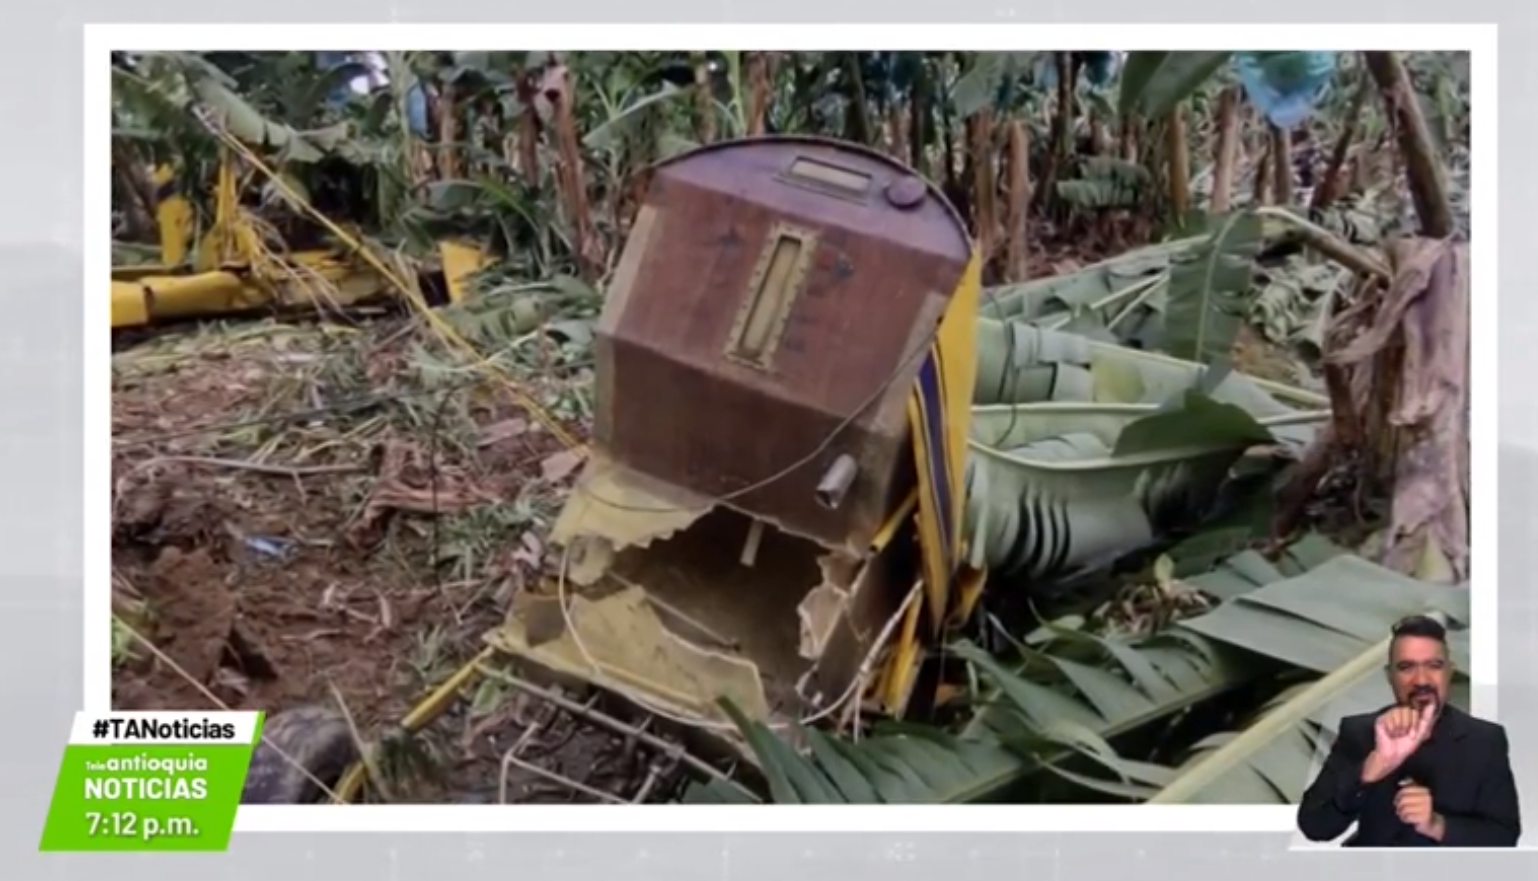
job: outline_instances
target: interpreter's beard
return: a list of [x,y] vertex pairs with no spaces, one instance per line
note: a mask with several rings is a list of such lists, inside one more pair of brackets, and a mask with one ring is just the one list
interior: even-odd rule
[[1418,685],[1411,688],[1407,698],[1409,705],[1419,710],[1429,706],[1434,710],[1439,709],[1440,700],[1435,686],[1429,685]]

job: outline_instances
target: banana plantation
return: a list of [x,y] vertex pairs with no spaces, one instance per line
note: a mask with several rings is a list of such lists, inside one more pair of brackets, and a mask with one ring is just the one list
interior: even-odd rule
[[1176,52],[363,52],[123,53],[113,57],[113,700],[118,709],[264,709],[269,717],[245,798],[267,802],[1295,803],[1341,716],[1383,706],[1388,631],[1401,616],[1430,613],[1449,623],[1456,665],[1469,659],[1469,73],[1466,53]]

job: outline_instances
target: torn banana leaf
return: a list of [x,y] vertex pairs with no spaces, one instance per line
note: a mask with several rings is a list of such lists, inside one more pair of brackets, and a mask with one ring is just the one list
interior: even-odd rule
[[[1371,712],[1389,703],[1379,665],[1338,689],[1332,689],[1325,705],[1300,712],[1302,702],[1323,680],[1301,683],[1287,690],[1268,703],[1257,716],[1256,723],[1267,721],[1277,730],[1250,748],[1224,751],[1244,732],[1232,731],[1210,735],[1194,745],[1188,758],[1174,772],[1173,779],[1150,800],[1200,804],[1297,805],[1335,735],[1341,719],[1347,715]],[[1203,773],[1215,775],[1211,782],[1185,795],[1177,795],[1183,776],[1208,759],[1221,763],[1221,767],[1210,767]],[[1449,702],[1466,710],[1469,705],[1469,684],[1464,679],[1450,685]],[[1110,781],[1110,791],[1119,790],[1114,781],[1094,780],[1092,788]]]
[[[727,700],[721,704],[743,734],[766,781],[770,799],[776,804],[930,804],[986,802],[997,798],[1021,777],[1023,764],[1018,754],[996,742],[959,738],[937,729],[914,726],[886,726],[857,744],[816,729],[800,728],[796,731],[807,747],[801,752],[762,723],[750,719]],[[730,803],[742,800],[725,785],[713,781],[690,786],[683,800],[694,803]]]
[[[798,748],[760,724],[738,719],[769,786],[769,799],[779,803],[930,803],[998,800],[1019,795],[1018,782],[1045,769],[1090,791],[1125,800],[1145,800],[1174,789],[1202,755],[1220,749],[1237,735],[1220,732],[1197,745],[1191,762],[1176,768],[1122,758],[1109,745],[1121,734],[1175,717],[1178,713],[1259,678],[1300,672],[1292,646],[1323,648],[1302,670],[1333,672],[1326,664],[1377,646],[1398,617],[1430,608],[1440,610],[1455,622],[1468,620],[1467,592],[1412,580],[1316,540],[1291,547],[1275,565],[1251,552],[1226,561],[1220,569],[1230,585],[1242,582],[1253,586],[1206,614],[1180,622],[1153,636],[1107,637],[1063,627],[1050,628],[1048,638],[1021,648],[1021,660],[1006,663],[965,642],[952,648],[978,670],[984,687],[972,700],[984,708],[959,735],[911,724],[882,728],[857,744],[821,732],[805,731],[808,748]],[[1285,732],[1239,761],[1189,801],[1254,804],[1295,801],[1310,772],[1308,748],[1342,716],[1386,703],[1386,686],[1368,676],[1333,694],[1328,703],[1299,717],[1300,723],[1316,726],[1297,737]],[[710,802],[736,799],[695,786],[688,800]],[[1455,659],[1468,655],[1466,630],[1451,632]],[[1273,702],[1274,711],[1292,705],[1302,691],[1293,689]],[[1453,701],[1466,701],[1467,685],[1459,682]]]
[[1023,283],[985,289],[980,314],[985,319],[1017,321],[1036,325],[1047,329],[1081,334],[1106,342],[1121,342],[1144,339],[1156,333],[1158,313],[1163,309],[1173,255],[1198,248],[1207,237],[1202,236],[1152,246],[1070,273]]
[[[974,649],[957,650],[982,671],[990,688],[981,701],[985,708],[972,719],[965,731],[966,736],[1009,740],[1047,720],[1060,719],[1085,727],[1106,741],[1181,711],[1251,681],[1264,670],[1276,669],[1263,658],[1177,624],[1161,633],[1143,636],[1101,636],[1049,624],[1044,641],[1022,647],[1019,665],[1010,667]],[[1285,581],[1285,573],[1256,553],[1248,552],[1223,562],[1210,573],[1234,579],[1232,597]],[[1186,583],[1205,588],[1198,578]]]
[[[1392,623],[1409,614],[1438,612],[1452,622],[1449,641],[1457,671],[1467,668],[1469,603],[1467,591],[1412,579],[1350,554],[1338,554],[1302,575],[1237,596],[1211,612],[1181,623],[1178,629],[1199,634],[1208,641],[1272,658],[1298,671],[1319,676],[1288,689],[1269,702],[1247,730],[1214,734],[1194,744],[1187,759],[1150,798],[1160,802],[1245,804],[1295,804],[1312,775],[1314,761],[1344,715],[1368,712],[1389,703],[1390,694],[1382,675]],[[1080,778],[1080,782],[1112,795],[1124,794],[1121,770],[1109,779]],[[1468,681],[1459,671],[1450,698],[1455,705],[1468,707]],[[1134,763],[1132,770],[1146,772],[1145,763]]]
[[[1323,679],[1302,683],[1285,691],[1267,705],[1246,730],[1216,733],[1195,744],[1172,780],[1149,800],[1160,803],[1297,805],[1335,736],[1343,716],[1374,712],[1389,702],[1378,664],[1339,689]],[[1465,677],[1450,684],[1448,702],[1465,710],[1469,709],[1470,687]],[[1203,763],[1201,779],[1194,773]],[[1248,733],[1262,736],[1241,740]],[[1376,652],[1371,660],[1381,660]],[[1323,687],[1328,693],[1317,694]]]
[[1179,255],[1172,264],[1161,330],[1156,347],[1173,356],[1207,364],[1229,357],[1233,351],[1239,327],[1246,317],[1261,248],[1264,243],[1264,228],[1259,216],[1246,212],[1237,212],[1216,220],[1215,231],[1196,251]]
[[967,498],[964,525],[972,566],[990,571],[995,579],[1056,580],[1097,569],[1179,527],[1195,524],[1211,505],[1235,460],[1251,447],[1273,442],[1272,434],[1239,407],[1217,402],[1193,392],[1179,408],[1109,405],[1068,407],[1052,404],[983,409],[975,418],[965,485]]
[[[1158,354],[1090,340],[1082,335],[1049,330],[1018,322],[1001,322],[984,318],[978,321],[978,369],[973,400],[976,405],[1019,404],[1053,401],[1111,404],[1161,404],[1218,376],[1211,367]],[[1328,399],[1318,394],[1230,371],[1205,392],[1216,401],[1237,405],[1254,418],[1267,423],[1277,440],[1299,451],[1314,437],[1315,425],[1327,418]]]
[[[1009,800],[1022,780],[1048,766],[1047,762],[1088,753],[1102,757],[1107,769],[1123,761],[1094,727],[1093,717],[1084,717],[1070,697],[1054,702],[1059,693],[1009,672],[976,647],[965,643],[955,647],[960,655],[980,664],[984,680],[1003,697],[997,718],[1012,723],[1003,740],[983,725],[958,736],[924,725],[883,723],[869,736],[856,743],[816,729],[797,728],[801,748],[724,701],[723,706],[743,734],[766,783],[770,800],[779,804],[923,804],[996,802]],[[1185,682],[1189,690],[1175,697],[1182,707],[1227,689],[1229,681],[1241,679],[1206,661],[1207,650],[1194,642],[1184,646],[1152,646],[1143,653],[1170,665],[1172,682]],[[689,788],[684,800],[695,803],[729,803],[741,799],[721,784],[700,783]],[[1018,724],[1026,700],[1038,715],[1028,727]],[[1173,776],[1170,770],[1149,765],[1150,773],[1165,775],[1161,781]]]
[[[1268,668],[1249,655],[1186,632],[1115,641],[1059,628],[1033,652],[1022,669],[1011,670],[967,642],[952,647],[957,654],[977,665],[986,688],[984,710],[958,735],[922,725],[882,725],[857,744],[816,729],[797,729],[794,742],[723,703],[748,743],[774,803],[972,803],[1008,800],[1022,781],[1053,763],[1093,750],[1110,762],[1119,761],[1107,741],[1125,732],[1169,716],[1251,680]],[[694,803],[734,803],[741,800],[738,792],[711,780],[690,786],[684,800]],[[1281,572],[1272,568],[1271,580],[1282,580]],[[1253,577],[1264,578],[1257,568],[1248,568]]]
[[1259,290],[1250,307],[1249,321],[1269,340],[1279,345],[1303,345],[1306,352],[1316,360],[1323,340],[1310,335],[1312,328],[1318,324],[1322,307],[1329,303],[1333,293],[1352,278],[1351,272],[1335,264],[1310,262],[1304,255],[1293,255],[1282,263],[1263,270]]
[[1249,297],[1255,259],[1264,243],[1283,240],[1293,230],[1278,218],[1243,214],[1224,219],[1209,233],[1141,248],[1071,273],[984,290],[980,315],[986,319],[1023,322],[1049,330],[1079,334],[1098,341],[1122,344],[1135,343],[1192,358],[1200,348],[1205,362],[1231,347],[1238,320],[1245,310],[1238,301]]
[[[1084,774],[1062,771],[1060,758],[1040,757],[1044,765],[1075,783],[1108,796],[1144,800],[1239,804],[1295,804],[1311,775],[1315,757],[1344,715],[1372,711],[1390,700],[1382,675],[1387,635],[1394,622],[1411,613],[1440,612],[1454,625],[1448,637],[1457,669],[1466,669],[1469,645],[1467,592],[1405,577],[1315,538],[1290,547],[1276,566],[1249,551],[1186,583],[1208,589],[1211,575],[1236,592],[1213,611],[1181,622],[1154,637],[1114,639],[1054,627],[1047,643],[1022,648],[1023,664],[1012,669],[973,647],[961,650],[983,673],[991,692],[981,698],[986,707],[963,732],[969,738],[1014,743],[1047,721],[1081,726],[1104,742],[1268,673],[1319,674],[1318,678],[1282,692],[1260,714],[1271,730],[1231,747],[1241,732],[1219,732],[1196,743],[1180,768],[1109,756],[1099,747],[1085,758],[1110,774]],[[1468,707],[1468,681],[1460,672],[1449,700]],[[1209,758],[1217,762],[1197,777],[1187,775]]]

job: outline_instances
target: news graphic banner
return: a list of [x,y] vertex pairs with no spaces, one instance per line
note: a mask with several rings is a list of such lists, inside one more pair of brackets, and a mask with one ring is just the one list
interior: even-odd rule
[[41,851],[220,851],[228,847],[244,783],[261,730],[261,712],[84,712],[76,714],[46,819],[40,846]]

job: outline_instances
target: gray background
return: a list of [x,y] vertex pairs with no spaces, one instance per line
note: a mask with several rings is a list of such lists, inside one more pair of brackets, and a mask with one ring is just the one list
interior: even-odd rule
[[[7,4],[0,14],[0,106],[4,111],[4,210],[0,210],[0,290],[11,309],[0,324],[0,647],[0,698],[8,723],[2,739],[5,876],[22,879],[83,878],[124,871],[164,879],[331,878],[345,872],[373,878],[480,877],[695,879],[843,878],[867,868],[894,879],[936,876],[1067,878],[1150,876],[1280,878],[1306,871],[1311,878],[1443,877],[1447,859],[1408,853],[1290,853],[1284,834],[670,835],[612,834],[598,839],[573,835],[271,835],[238,837],[227,855],[40,855],[35,848],[71,716],[81,704],[82,480],[82,238],[104,230],[105,218],[82,218],[82,24],[87,21],[232,22],[442,21],[535,20],[849,22],[876,11],[870,0],[786,0],[763,9],[727,0],[566,1],[554,6],[470,0],[270,0],[258,6],[165,0],[64,2],[51,5]],[[1535,33],[1534,13],[1511,1],[1297,0],[1281,5],[1185,0],[1106,0],[1008,5],[1001,0],[897,1],[878,7],[892,21],[1089,21],[1500,22],[1501,263],[1500,534],[1500,719],[1510,730],[1520,778],[1538,773],[1538,704],[1533,691],[1538,622],[1527,576],[1538,564],[1530,499],[1538,489],[1538,391],[1523,370],[1538,324],[1529,212],[1538,201],[1538,173],[1521,158],[1538,136],[1532,125],[1538,61],[1520,51]],[[1535,874],[1532,854],[1460,854],[1455,871]],[[1478,296],[1497,295],[1487,279],[1479,279]],[[1491,572],[1481,570],[1479,589],[1492,590]]]

